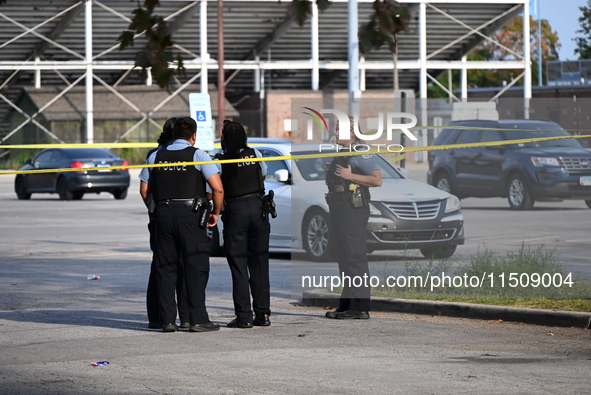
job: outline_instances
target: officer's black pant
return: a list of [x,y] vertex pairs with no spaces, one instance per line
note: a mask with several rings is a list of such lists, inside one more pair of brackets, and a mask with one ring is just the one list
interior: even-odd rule
[[205,229],[198,227],[198,215],[187,206],[161,205],[156,208],[154,216],[156,271],[157,286],[160,305],[160,318],[162,324],[174,323],[176,319],[175,289],[180,256],[183,260],[185,275],[185,282],[187,290],[187,300],[189,312],[189,321],[191,325],[208,323],[209,319],[205,304],[205,290],[209,276],[209,259],[210,245]]
[[[159,324],[161,323],[160,316],[160,305],[158,297],[157,280],[156,282],[157,272],[157,266],[155,253],[153,255],[146,294],[146,303],[148,319],[150,323]],[[177,276],[176,291],[178,312],[179,318],[181,323],[189,322],[189,314],[187,302],[186,286],[184,276],[184,269],[181,258],[181,265],[179,265],[177,272]],[[151,218],[148,227],[150,234],[150,247],[153,252],[155,251],[155,239],[154,222]]]
[[[233,298],[236,315],[239,321],[250,324],[253,320],[253,310],[256,315],[270,314],[269,254],[269,238],[270,228],[268,215],[263,216],[262,200],[256,196],[242,199],[236,199],[226,202],[224,213],[222,217],[224,228],[223,232],[225,253],[231,270],[233,285]],[[250,295],[252,291],[252,308],[251,310]]]
[[367,256],[366,228],[369,217],[369,207],[353,208],[348,200],[329,202],[330,220],[330,230],[334,240],[339,269],[339,275],[343,277],[343,287],[338,310],[348,310],[369,311],[371,307],[370,301],[369,270]]

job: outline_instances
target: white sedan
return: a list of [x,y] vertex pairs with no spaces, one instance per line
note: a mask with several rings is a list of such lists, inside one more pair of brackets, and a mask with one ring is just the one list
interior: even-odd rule
[[[383,250],[418,249],[426,258],[449,258],[455,252],[457,245],[464,243],[463,217],[459,199],[455,196],[424,183],[406,179],[399,170],[380,155],[375,156],[382,173],[383,185],[379,188],[371,188],[370,217],[367,228],[368,251]],[[268,167],[265,189],[274,191],[278,217],[271,220],[270,249],[288,251],[305,250],[313,261],[331,260],[333,253],[328,217],[328,206],[325,200],[326,189],[324,167],[331,158],[306,158],[300,156],[308,154],[318,154],[318,149],[311,151],[311,145],[300,146],[283,142],[279,144],[251,144],[266,157],[288,157],[293,155],[293,160],[281,159],[266,162]],[[219,253],[223,244],[221,222],[212,234],[212,252]],[[258,142],[266,140],[257,138]]]

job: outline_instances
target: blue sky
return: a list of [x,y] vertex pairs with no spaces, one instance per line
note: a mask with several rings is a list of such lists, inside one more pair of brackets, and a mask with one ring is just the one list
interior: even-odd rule
[[580,29],[580,25],[577,19],[582,15],[578,7],[587,6],[588,0],[531,0],[531,13],[536,19],[536,1],[540,1],[540,14],[542,19],[547,19],[552,27],[558,34],[559,40],[563,47],[559,50],[560,60],[574,60],[579,58],[574,52],[576,48],[576,44],[572,39],[581,35],[575,32]]

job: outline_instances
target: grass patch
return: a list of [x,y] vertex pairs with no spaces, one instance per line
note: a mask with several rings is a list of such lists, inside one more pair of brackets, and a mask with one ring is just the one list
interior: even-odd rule
[[591,299],[571,299],[567,298],[563,299],[522,298],[497,298],[493,299],[479,298],[472,299],[456,298],[449,298],[444,301],[492,305],[527,308],[531,308],[555,310],[579,312],[591,312]]
[[485,248],[479,250],[465,262],[453,269],[448,261],[406,261],[405,266],[405,274],[396,277],[396,283],[386,281],[390,274],[383,268],[377,272],[383,286],[372,288],[372,295],[379,297],[473,303],[481,304],[587,312],[591,312],[591,284],[565,271],[555,252],[544,247],[530,248],[523,244],[517,252],[510,252],[503,256]]

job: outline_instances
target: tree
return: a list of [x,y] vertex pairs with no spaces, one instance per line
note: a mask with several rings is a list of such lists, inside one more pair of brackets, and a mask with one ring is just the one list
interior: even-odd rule
[[[502,44],[504,48],[488,40],[481,44],[468,55],[468,61],[505,60],[519,59],[513,52],[523,55],[523,18],[520,16],[513,19],[490,38]],[[521,74],[522,70],[468,70],[468,84],[473,87],[500,87],[510,82]],[[559,56],[558,51],[561,46],[557,32],[553,30],[548,20],[543,19],[541,23],[542,43],[542,65],[543,81],[547,80],[545,74],[546,70],[545,65],[548,60],[557,60]],[[538,26],[537,22],[530,17],[530,42],[532,57],[532,80],[537,82],[539,57]],[[447,93],[435,85],[429,89],[429,97],[447,97]],[[454,88],[459,88],[460,71],[453,71]],[[440,81],[445,87],[447,84],[447,76],[441,76]],[[519,80],[515,85],[523,85],[523,80]]]
[[407,9],[398,5],[397,1],[385,0],[375,0],[373,4],[374,14],[370,17],[370,21],[365,24],[360,28],[359,35],[359,45],[361,53],[365,54],[374,49],[378,49],[386,44],[393,55],[394,73],[394,89],[398,89],[397,57],[398,49],[398,34],[407,30],[410,19],[410,16]]
[[[306,0],[292,0],[289,6],[288,13],[294,14],[295,19],[299,26],[303,26],[306,20],[312,13],[312,1]],[[318,8],[322,11],[326,9],[330,4],[330,0],[317,0],[317,4]]]
[[576,31],[576,33],[582,33],[584,37],[577,37],[573,40],[577,43],[577,48],[575,49],[575,53],[579,54],[579,59],[591,59],[591,0],[588,0],[587,6],[579,7],[580,11],[582,12],[582,16],[578,19],[581,29]]
[[[149,69],[153,77],[161,88],[168,88],[169,83],[175,73],[169,66],[169,62],[173,61],[173,55],[170,49],[173,46],[172,35],[169,31],[167,22],[160,16],[154,14],[154,9],[159,4],[159,0],[145,0],[143,6],[139,5],[133,12],[133,17],[128,29],[121,34],[118,39],[120,43],[120,51],[134,44],[134,39],[136,35],[144,33],[147,40],[145,46],[136,53],[135,60],[135,65],[142,68],[142,73],[145,75]],[[184,72],[183,61],[180,55],[177,55],[177,72]]]
[[[513,19],[491,38],[507,48],[501,47],[490,41],[485,41],[468,56],[469,60],[511,60],[518,59],[508,48],[519,54],[523,54],[524,43],[523,38],[523,20],[521,16]],[[487,87],[500,86],[511,81],[520,74],[521,70],[470,70],[468,74],[468,80],[471,85],[479,87]],[[556,60],[560,57],[558,51],[561,46],[557,32],[553,30],[548,20],[543,19],[541,23],[542,47],[542,69],[545,74],[545,64],[549,60]],[[530,39],[532,66],[532,80],[538,80],[539,53],[538,26],[537,22],[530,15]],[[518,81],[517,85],[522,85],[522,81]],[[546,77],[543,73],[543,81]]]
[[[518,54],[522,54],[524,45],[523,38],[523,18],[519,16],[510,21],[491,38],[506,47],[511,49]],[[558,58],[558,50],[561,46],[557,33],[552,28],[548,20],[543,19],[541,22],[542,36],[542,57],[547,57]],[[501,60],[516,59],[515,55],[511,52],[487,40],[473,51],[484,53],[486,58]],[[539,45],[538,40],[538,27],[537,20],[530,16],[530,40],[531,50],[533,54],[532,59],[537,60],[538,53],[537,49]]]
[[[173,45],[172,34],[168,29],[168,25],[164,19],[154,13],[156,6],[159,5],[159,0],[144,0],[144,4],[133,11],[133,18],[127,30],[122,33],[118,39],[121,50],[134,45],[134,36],[141,34],[145,34],[147,40],[145,46],[136,53],[135,62],[136,66],[141,67],[144,75],[150,70],[155,80],[161,88],[167,88],[172,78],[175,74],[175,70],[169,68],[169,63],[174,59],[170,49]],[[297,23],[301,26],[311,13],[311,0],[292,0],[287,12],[294,14]],[[183,61],[181,55],[176,55],[177,72],[184,73]],[[318,0],[317,3],[320,10],[326,9],[330,4],[330,0]],[[1,4],[7,0],[0,0]]]

